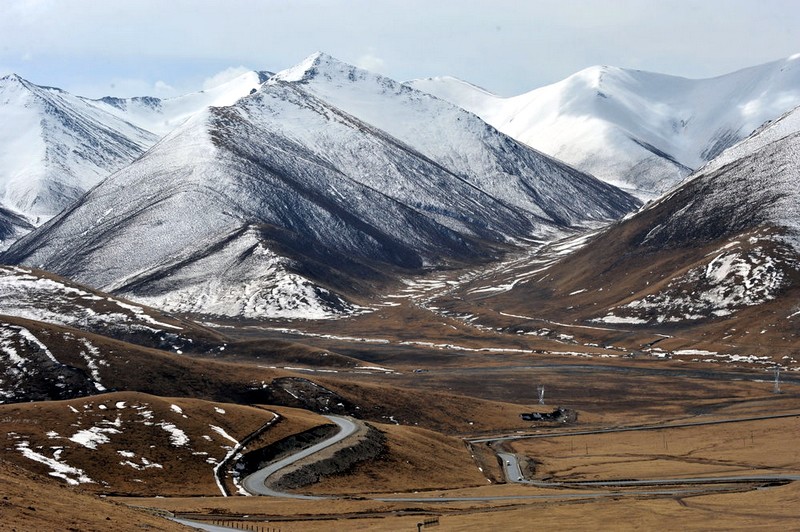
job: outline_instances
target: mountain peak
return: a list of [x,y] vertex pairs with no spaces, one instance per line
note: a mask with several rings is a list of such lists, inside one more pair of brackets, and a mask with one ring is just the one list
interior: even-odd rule
[[11,73],[4,76],[0,77],[0,81],[24,81],[24,79],[17,74],[15,73]]
[[11,73],[0,78],[0,88],[13,87],[24,87],[30,89],[31,83],[15,73]]
[[[331,80],[348,79],[353,82],[358,78],[364,78],[369,72],[347,63],[322,52],[315,52],[296,65],[280,72],[273,76],[272,80],[304,83],[322,77]],[[382,77],[378,74],[369,73],[376,77]]]
[[310,55],[296,65],[277,73],[274,78],[282,81],[293,82],[304,82],[309,80],[316,76],[319,65],[333,58],[319,51]]

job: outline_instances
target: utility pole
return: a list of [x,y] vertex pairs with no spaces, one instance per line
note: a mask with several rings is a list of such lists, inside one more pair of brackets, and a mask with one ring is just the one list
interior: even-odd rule
[[776,394],[780,394],[781,393],[780,384],[780,366],[776,366],[775,369],[774,389],[774,393]]
[[542,405],[546,404],[545,403],[544,398],[545,389],[544,385],[541,385],[537,387],[537,388],[539,404]]

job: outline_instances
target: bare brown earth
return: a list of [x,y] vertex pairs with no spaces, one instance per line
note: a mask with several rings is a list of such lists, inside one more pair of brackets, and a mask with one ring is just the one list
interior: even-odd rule
[[[274,527],[282,531],[319,531],[335,529],[391,531],[416,529],[416,524],[433,517],[439,517],[439,530],[458,531],[499,529],[525,531],[540,527],[557,530],[615,529],[622,530],[795,530],[800,513],[795,503],[800,492],[796,484],[748,492],[658,498],[645,496],[620,496],[595,500],[590,498],[534,500],[519,499],[490,502],[468,502],[390,503],[342,499],[317,502],[264,499],[118,499],[126,504],[149,505],[211,521],[234,523],[241,527],[250,526]],[[552,490],[524,490],[510,486],[494,486],[457,492],[466,496],[496,495],[515,496],[527,494],[554,495]],[[434,497],[453,493],[429,492]]]
[[138,509],[74,489],[70,489],[54,480],[36,475],[27,470],[0,460],[0,531],[27,531],[56,530],[90,532],[103,532],[109,530],[157,530],[170,531],[189,530],[186,527]]
[[795,474],[800,468],[800,452],[793,443],[800,430],[800,411],[797,417],[646,431],[588,435],[517,441],[510,445],[514,452],[536,459],[535,478],[557,481],[625,479],[682,478],[767,474]]
[[488,482],[483,472],[479,470],[464,442],[459,438],[450,437],[420,428],[375,424],[387,439],[383,454],[371,463],[360,463],[350,472],[326,478],[305,491],[316,494],[347,495],[361,495],[369,493],[383,493],[397,491],[423,491],[456,487],[481,486]]
[[[46,437],[46,431],[15,422],[2,456],[46,475],[48,470],[24,458],[18,446],[24,436],[38,452],[55,452],[51,447],[66,446],[61,455],[69,463],[74,459],[92,480],[102,479],[110,486],[82,484],[80,488],[121,495],[166,495],[170,498],[117,499],[211,519],[275,526],[282,530],[416,530],[416,523],[430,516],[440,516],[442,531],[493,528],[528,531],[533,525],[559,529],[607,528],[611,522],[615,529],[724,529],[793,528],[797,483],[757,490],[751,485],[700,486],[693,495],[639,494],[628,488],[613,496],[592,500],[593,489],[567,490],[505,484],[493,448],[483,443],[467,446],[463,439],[488,435],[541,434],[549,431],[725,419],[800,411],[800,377],[790,370],[781,375],[781,394],[774,394],[771,367],[777,359],[790,365],[797,331],[773,318],[794,310],[793,294],[725,318],[676,329],[597,325],[586,321],[595,309],[631,291],[643,289],[635,277],[614,285],[615,295],[596,290],[569,295],[583,285],[593,287],[596,265],[590,255],[576,278],[555,279],[531,292],[531,282],[519,282],[520,291],[477,292],[488,285],[503,285],[542,266],[523,258],[510,267],[469,273],[472,280],[448,285],[465,272],[433,273],[424,281],[398,285],[394,292],[363,304],[376,305],[375,313],[324,322],[219,322],[207,326],[221,336],[226,350],[185,356],[96,337],[114,370],[101,373],[107,387],[139,391],[162,397],[131,395],[130,404],[145,401],[152,406],[154,422],[171,422],[183,428],[192,443],[192,451],[171,447],[166,430],[151,425],[152,434],[135,438],[136,449],[112,449],[111,442],[85,454],[109,451],[102,465],[126,460],[117,451],[129,451],[181,474],[192,486],[173,486],[157,467],[139,470],[127,466],[143,483],[116,476],[119,490],[106,480],[97,464],[79,458],[73,443],[62,441],[84,426],[68,416],[62,421],[55,420],[65,402],[0,406],[31,410],[14,411],[19,419],[38,419],[62,428],[52,429],[62,440]],[[505,446],[530,459],[536,477],[565,479],[654,478],[676,476],[798,472],[800,468],[792,439],[798,428],[796,418],[688,428],[519,441]],[[236,440],[253,431],[276,411],[286,418],[249,445],[260,448],[328,421],[309,411],[329,408],[372,422],[386,437],[385,451],[377,457],[297,491],[347,497],[318,501],[212,496],[219,491],[210,475],[212,466],[199,451],[219,461],[231,443],[209,426],[220,426]],[[383,503],[362,499],[378,492],[439,497],[551,496],[549,499],[506,499],[493,501]],[[556,405],[578,411],[577,425],[547,427],[520,420],[521,412],[550,412]],[[117,398],[107,404],[107,411],[96,412],[101,396],[76,401],[93,426],[115,422]],[[65,330],[40,324],[36,333],[53,339],[54,353],[75,365],[82,364],[62,338]],[[705,355],[702,351],[768,356],[769,364]],[[538,405],[537,386],[545,386],[545,405]],[[572,317],[570,306],[582,306],[583,317]],[[132,410],[121,409],[123,425],[136,425],[126,417]],[[225,404],[189,400],[179,396],[226,402]],[[678,256],[664,256],[657,260],[678,261]],[[179,405],[184,414],[174,412],[170,405]]]

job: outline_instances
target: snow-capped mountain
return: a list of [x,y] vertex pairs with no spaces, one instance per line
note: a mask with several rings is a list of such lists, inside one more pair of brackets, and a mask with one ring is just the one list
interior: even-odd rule
[[268,72],[250,71],[220,85],[209,89],[172,98],[164,99],[149,96],[128,98],[107,97],[95,100],[85,100],[89,103],[107,112],[161,137],[171,131],[201,110],[211,106],[228,106],[254,91],[272,75]]
[[49,218],[71,204],[104,177],[130,163],[158,139],[155,135],[101,110],[79,98],[59,89],[34,85],[14,74],[0,78],[0,202],[10,209],[29,216],[33,221]]
[[0,216],[0,250],[28,231],[75,202],[85,192],[104,178],[130,163],[163,136],[194,114],[208,107],[229,105],[255,90],[270,74],[263,72],[249,72],[214,88],[165,100],[149,97],[125,99],[107,97],[99,100],[85,99],[56,88],[38,86],[15,75],[10,75],[0,79],[0,208],[4,208]]
[[408,82],[409,86],[434,94],[473,112],[508,135],[593,175],[647,198],[663,193],[724,150],[746,137],[766,121],[774,119],[800,104],[800,53],[787,59],[749,68],[716,78],[695,80],[661,74],[604,66],[587,68],[562,81],[515,97],[503,98],[455,78],[433,78]]
[[[530,150],[525,150],[475,116],[458,107],[390,79],[339,61],[325,54],[317,53],[310,56],[298,65],[275,75],[268,83],[287,82],[301,86],[303,91],[312,94],[357,118],[378,128],[461,177],[472,185],[505,203],[559,224],[579,223],[584,220],[608,218],[611,213],[603,207],[603,201],[586,200],[586,187],[595,188],[597,182]],[[608,190],[596,189],[599,196],[608,195]]]
[[[107,179],[73,206],[12,248],[2,259],[42,267],[85,283],[168,309],[233,316],[327,317],[354,307],[333,292],[357,293],[363,283],[382,278],[394,268],[416,269],[462,261],[484,260],[522,239],[562,230],[571,225],[613,219],[633,209],[638,203],[623,192],[515,142],[454,105],[317,53],[297,67],[276,76],[253,94],[228,107],[212,107],[194,116],[134,163]],[[425,142],[437,133],[443,141],[434,147]]]

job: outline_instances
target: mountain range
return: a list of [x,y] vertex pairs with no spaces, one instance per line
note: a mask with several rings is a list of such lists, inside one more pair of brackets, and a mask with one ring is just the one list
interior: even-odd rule
[[317,53],[295,68],[278,74],[232,106],[207,108],[167,135],[146,154],[93,189],[89,194],[12,248],[3,260],[34,265],[168,310],[234,316],[325,317],[354,307],[336,293],[359,294],[355,287],[371,279],[380,279],[388,267],[411,270],[490,258],[524,240],[544,236],[582,224],[602,222],[619,217],[637,206],[636,200],[613,187],[551,159],[507,137],[468,112],[442,100]]
[[[494,279],[491,300],[483,303],[498,311],[523,314],[532,300],[537,301],[537,311],[553,320],[603,328],[640,328],[659,331],[664,339],[674,335],[697,339],[729,352],[736,352],[732,346],[741,343],[742,356],[766,356],[770,363],[781,363],[780,357],[795,362],[798,357],[797,321],[800,317],[800,208],[800,108],[796,108],[721,154],[687,179],[683,185],[591,238],[585,246],[544,267],[536,266],[535,275],[513,273],[521,282]],[[764,354],[760,348],[768,345],[773,349]]]
[[471,111],[499,130],[520,141],[647,200],[667,191],[727,148],[745,138],[765,122],[776,118],[800,104],[800,54],[714,78],[695,80],[674,76],[608,66],[589,67],[559,82],[516,96],[505,98],[450,76],[409,81],[410,86],[429,92]]
[[[0,169],[7,182],[0,227],[5,246],[52,216],[57,215],[2,255],[7,262],[43,268],[92,286],[170,311],[245,317],[324,318],[358,311],[368,295],[399,276],[432,268],[476,264],[583,227],[607,223],[637,208],[637,200],[616,188],[527,146],[531,144],[647,199],[674,186],[694,168],[705,165],[704,172],[728,164],[793,127],[794,114],[767,125],[739,146],[733,144],[798,99],[798,56],[708,80],[694,80],[608,67],[589,68],[559,83],[507,100],[450,77],[400,83],[318,53],[280,73],[250,72],[216,88],[167,100],[149,97],[88,100],[7,75],[0,86],[9,139]],[[14,132],[24,126],[43,156],[14,149]],[[87,165],[80,153],[98,145]],[[552,147],[565,146],[575,157]]]
[[[796,57],[710,80],[693,80],[607,67],[592,68],[551,87],[506,100],[451,78],[402,83],[318,53],[279,73],[251,72],[213,89],[165,100],[150,97],[86,99],[12,76],[0,79],[0,392],[2,511],[4,528],[94,530],[223,525],[236,528],[327,526],[332,522],[398,529],[439,524],[442,501],[455,501],[440,523],[446,528],[529,529],[532,512],[558,527],[575,521],[576,496],[593,517],[588,529],[609,521],[707,526],[711,511],[722,528],[793,528],[799,464],[794,446],[800,364],[800,130]],[[288,463],[280,479],[241,480]],[[500,509],[497,501],[530,489],[538,493]],[[261,483],[282,499],[234,496],[261,493]]]
[[22,232],[30,225],[39,225],[72,204],[89,189],[114,172],[126,166],[140,156],[163,136],[194,114],[210,105],[229,105],[256,88],[267,78],[267,73],[249,72],[216,88],[166,100],[150,97],[124,99],[111,97],[95,100],[79,97],[60,89],[36,85],[13,74],[0,78],[0,205],[25,220],[9,222],[3,216],[3,228],[10,222],[17,230],[2,230],[4,241],[10,235]]

